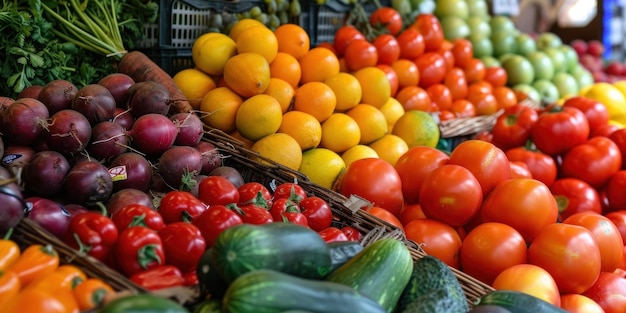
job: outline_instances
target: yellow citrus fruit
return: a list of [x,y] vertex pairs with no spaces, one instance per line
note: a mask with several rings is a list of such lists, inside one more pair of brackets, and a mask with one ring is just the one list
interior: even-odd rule
[[282,122],[277,132],[286,133],[293,137],[298,143],[303,151],[308,149],[315,148],[320,144],[322,136],[322,128],[320,122],[313,116],[307,113],[299,111],[289,111],[284,114],[282,118]]
[[368,145],[373,149],[374,149],[380,158],[388,162],[394,167],[398,160],[409,148],[407,144],[403,139],[398,136],[392,134],[388,134]]
[[358,105],[347,111],[346,114],[353,118],[359,126],[361,133],[361,138],[359,142],[361,144],[368,144],[384,136],[389,131],[387,121],[383,113],[377,108],[368,104],[358,104]]
[[316,47],[309,50],[305,55],[298,59],[302,70],[301,83],[316,82],[323,82],[329,77],[340,72],[340,67],[339,60],[335,54],[335,53],[328,49],[323,47]]
[[307,176],[311,182],[327,189],[332,189],[335,182],[339,176],[345,169],[346,165],[342,158],[337,153],[325,148],[314,148],[303,152],[301,165],[298,171]]
[[243,97],[249,97],[263,93],[269,84],[270,76],[270,71],[269,64],[264,57],[256,53],[242,53],[231,57],[225,64],[223,76],[226,85]]
[[278,42],[276,37],[272,30],[265,26],[255,26],[246,29],[241,32],[236,40],[237,50],[238,54],[245,53],[257,53],[261,55],[270,63],[274,60],[278,51]]
[[620,123],[626,123],[626,95],[617,87],[610,83],[604,82],[599,82],[593,84],[584,95],[586,97],[597,101],[605,105],[609,113],[609,118]]
[[328,118],[334,111],[336,106],[336,96],[330,87],[322,82],[310,82],[302,85],[296,89],[293,106],[293,110],[305,112],[311,114],[321,122]]
[[321,124],[322,132],[320,146],[327,148],[337,153],[341,153],[350,148],[358,144],[361,137],[359,126],[353,118],[344,113],[334,113]]
[[192,58],[193,62],[198,69],[210,75],[222,75],[225,65],[230,58],[237,54],[237,46],[234,40],[228,36],[220,33],[207,33],[198,38],[194,43],[192,47]]
[[[283,165],[294,170],[299,170],[302,160],[302,151],[296,140],[287,134],[283,133],[274,133],[257,140],[249,149],[270,160]],[[262,160],[257,160],[262,163],[266,163]]]
[[388,125],[388,130],[392,130],[395,123],[405,112],[403,105],[399,101],[393,97],[388,98],[390,99],[379,109],[384,115]]
[[272,96],[277,99],[280,104],[283,113],[287,112],[291,106],[295,93],[294,88],[290,84],[283,80],[278,78],[270,78],[268,86],[264,93],[265,94]]
[[301,77],[301,68],[299,62],[294,57],[289,54],[282,52],[278,52],[275,59],[270,65],[270,76],[273,77],[282,79],[289,83],[294,89],[298,87]]
[[436,147],[440,137],[440,131],[437,123],[429,113],[419,110],[408,110],[397,120],[392,130],[392,134],[398,136],[404,140],[409,147],[420,146]]
[[255,141],[275,132],[279,129],[282,121],[282,111],[279,103],[274,97],[264,94],[260,94],[247,99],[240,105],[235,118],[236,128],[242,136],[250,140]]
[[206,94],[203,98],[200,107],[201,114],[203,122],[209,126],[223,131],[227,133],[236,130],[235,119],[238,110],[243,100],[239,95],[227,87],[217,87]]
[[376,151],[372,148],[366,145],[356,145],[342,153],[341,156],[345,163],[347,168],[352,162],[360,159],[367,158],[377,158],[379,157]]
[[209,75],[196,68],[187,68],[189,69],[184,69],[176,73],[172,78],[174,82],[182,92],[185,97],[189,102],[193,109],[198,110],[204,96],[210,91],[216,88],[216,83]]
[[281,25],[274,30],[274,32],[278,41],[278,51],[290,54],[297,59],[305,55],[310,50],[310,38],[307,32],[299,25],[291,23]]
[[365,67],[353,73],[353,74],[361,84],[362,92],[362,96],[361,103],[364,103],[372,105],[378,108],[385,104],[391,95],[391,86],[385,73],[382,69],[375,67]]
[[245,19],[238,20],[232,27],[229,32],[228,36],[234,40],[235,42],[237,41],[240,34],[247,29],[252,27],[259,26],[265,26],[263,23],[255,19],[247,18],[243,18]]
[[335,111],[342,112],[348,110],[360,103],[362,94],[361,86],[356,77],[349,73],[341,72],[327,78],[324,82],[326,84],[332,89],[335,94],[337,101]]

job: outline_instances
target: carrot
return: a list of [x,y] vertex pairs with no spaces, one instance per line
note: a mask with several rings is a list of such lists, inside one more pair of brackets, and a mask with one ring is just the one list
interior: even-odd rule
[[134,82],[149,81],[154,81],[163,85],[170,92],[170,97],[173,101],[174,111],[178,113],[183,113],[192,112],[193,108],[185,97],[180,89],[174,82],[171,76],[141,51],[131,51],[123,55],[117,66],[117,71],[124,74],[128,75],[136,81]]

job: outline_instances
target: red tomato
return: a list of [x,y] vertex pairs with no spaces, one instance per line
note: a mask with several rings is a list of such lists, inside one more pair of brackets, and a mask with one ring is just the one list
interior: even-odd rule
[[440,49],[436,50],[435,52],[439,54],[444,58],[445,64],[446,73],[450,71],[451,69],[455,67],[455,63],[454,56],[451,50],[452,48],[452,44],[448,41],[444,41],[444,42],[440,48]]
[[538,119],[538,114],[535,109],[523,104],[516,104],[516,105],[506,108],[502,114],[498,116],[492,130],[493,136],[493,143],[497,146],[505,151],[515,147],[524,146],[530,137],[530,130],[532,126]]
[[494,95],[490,92],[485,93],[473,92],[472,88],[470,88],[468,94],[467,100],[471,102],[476,108],[476,115],[490,115],[496,113],[498,109],[498,105],[497,100]]
[[608,137],[614,132],[622,128],[614,124],[610,124],[606,124],[598,126],[598,127],[591,131],[590,137],[603,136]]
[[557,180],[549,187],[556,200],[559,207],[559,212],[560,220],[563,220],[574,214],[581,212],[591,212],[599,214],[602,212],[600,197],[597,191],[587,183],[579,179],[573,178],[562,178]]
[[405,202],[405,203],[398,217],[398,218],[404,227],[406,225],[410,222],[417,219],[426,218],[419,204],[410,204]]
[[511,169],[511,173],[510,178],[532,178],[532,175],[527,166],[525,163],[518,161],[509,161],[509,162]]
[[270,191],[262,184],[258,182],[248,182],[241,185],[238,189],[239,195],[240,195],[238,204],[242,205],[254,203],[261,206],[264,201],[266,207],[269,208],[272,206],[272,195]]
[[429,86],[434,84],[443,82],[446,74],[446,65],[445,60],[443,56],[435,52],[425,52],[413,60],[419,69],[420,80],[419,81],[419,86],[423,88],[427,88]]
[[480,213],[483,222],[499,222],[507,224],[513,227],[523,236],[527,243],[532,242],[537,234],[545,227],[556,222],[558,215],[558,206],[548,187],[539,181],[534,179],[524,178],[517,178],[504,181],[496,186],[486,198],[482,206]]
[[510,267],[519,264],[527,263],[527,248],[526,243],[520,233],[512,227],[503,223],[489,222],[477,226],[467,233],[461,247],[460,252],[461,265],[464,272],[487,284],[491,285],[496,277],[504,270]]
[[450,91],[453,100],[464,99],[467,97],[468,91],[468,86],[464,71],[460,68],[456,67],[449,71],[448,71],[444,79],[443,83],[447,86]]
[[400,211],[403,204],[402,184],[399,174],[391,164],[383,159],[373,158],[366,158],[357,160],[350,164],[345,171],[340,179],[339,188],[339,192],[348,198],[351,195],[357,195],[371,202],[375,205],[386,209],[396,216]]
[[[450,120],[456,118],[455,114],[452,111],[448,110],[443,110],[439,109],[439,120],[441,121],[445,121]],[[435,103],[434,105],[436,105]]]
[[405,225],[404,229],[407,238],[419,245],[426,254],[435,256],[451,267],[459,269],[460,267],[459,253],[462,243],[462,241],[457,231],[448,224],[435,220],[425,218],[412,221]]
[[378,64],[384,64],[391,65],[395,61],[399,59],[400,53],[400,48],[399,44],[397,40],[393,35],[387,34],[381,34],[375,38],[372,42],[376,49],[378,54]]
[[359,241],[363,238],[363,234],[362,234],[355,228],[351,226],[345,226],[340,229],[340,230],[345,234],[349,241],[354,241],[358,242]]
[[417,58],[425,52],[425,45],[424,38],[421,33],[417,30],[413,28],[407,28],[400,33],[396,38],[400,47],[400,58],[408,59],[409,60],[413,60]]
[[498,104],[498,109],[505,109],[513,106],[518,103],[517,98],[513,89],[507,86],[498,86],[493,88],[492,94],[494,95]]
[[367,209],[369,213],[390,224],[401,230],[404,230],[403,225],[397,217],[389,212],[389,211],[380,207],[374,206],[371,207]]
[[591,232],[599,247],[601,256],[601,270],[607,272],[612,272],[618,267],[622,260],[624,243],[618,229],[611,220],[604,216],[593,212],[581,212],[572,215],[565,219],[563,223],[581,226],[586,228]]
[[[456,115],[454,116],[458,118],[473,117],[477,115],[476,109],[472,103],[465,99],[458,99],[453,101],[451,108],[451,111]],[[486,140],[484,141],[489,141],[490,143],[490,140]]]
[[220,176],[208,176],[201,181],[198,186],[198,198],[207,205],[217,205],[215,204],[226,205],[232,203],[238,203],[239,197],[238,189],[231,181],[224,177]]
[[596,282],[587,290],[583,294],[598,303],[606,313],[613,313],[624,312],[624,308],[626,308],[626,278],[621,277],[613,273],[601,272]]
[[463,68],[473,56],[473,47],[471,41],[465,38],[458,38],[452,41],[453,45],[451,50],[453,54],[454,58],[454,63],[456,67]]
[[453,164],[446,164],[433,169],[424,179],[420,191],[419,202],[425,215],[430,218],[444,222],[452,226],[462,226],[471,220],[478,211],[483,199],[483,194],[480,183],[470,170],[462,166]]
[[431,112],[432,105],[431,100],[427,92],[423,88],[416,86],[407,86],[398,90],[396,95],[396,99],[401,103],[405,111],[412,110],[419,110],[427,112]]
[[195,271],[197,266],[198,261],[206,250],[206,242],[200,230],[193,224],[181,221],[169,224],[157,232],[161,239],[165,255],[166,264],[176,266],[180,271],[185,273]]
[[485,67],[485,72],[483,80],[491,84],[495,88],[505,86],[508,78],[507,72],[502,67],[498,66]]
[[561,223],[553,223],[543,228],[531,243],[528,249],[528,257],[529,263],[537,265],[549,272],[556,282],[561,293],[582,293],[594,284],[600,274],[601,264],[601,256],[599,247],[592,234],[589,230],[581,226]]
[[352,40],[359,39],[366,39],[365,35],[355,27],[351,25],[344,25],[338,29],[335,33],[333,41],[333,46],[334,50],[338,57],[343,57],[345,51],[348,45]]
[[453,150],[450,155],[449,164],[454,164],[462,166],[469,170],[476,178],[479,182],[482,188],[482,192],[486,195],[493,189],[495,185],[502,181],[510,178],[510,165],[505,153],[493,144],[485,141],[473,139],[459,143]]
[[585,142],[574,147],[565,154],[561,168],[561,173],[563,177],[571,177],[578,178],[586,182],[596,189],[603,187],[611,178],[615,174],[621,169],[622,163],[622,157],[618,147],[613,141],[606,137],[592,137]]
[[320,231],[331,226],[332,220],[332,211],[330,206],[327,201],[319,197],[315,196],[311,196],[304,199],[300,201],[299,205],[303,215],[307,217],[308,224],[310,228],[316,231]]
[[212,205],[196,218],[192,220],[192,224],[197,226],[205,240],[208,247],[211,247],[217,237],[223,230],[236,225],[243,224],[241,217],[233,210],[223,205]]
[[570,313],[605,313],[601,306],[596,302],[588,297],[580,294],[565,294],[561,296],[561,308],[565,310]]
[[542,182],[547,186],[551,186],[557,178],[557,166],[554,158],[546,154],[536,150],[527,149],[524,145],[518,147],[512,148],[506,151],[506,155],[509,161],[517,161],[525,163],[533,178]]
[[336,227],[329,227],[325,229],[322,229],[324,230],[318,232],[318,233],[326,243],[341,241],[349,241],[347,235],[338,228]]
[[[626,128],[620,128],[622,129],[617,129],[606,136],[608,137],[617,145],[620,151],[622,156],[626,156]],[[626,162],[623,162],[621,169],[626,169]]]
[[383,28],[387,30],[389,34],[393,35],[397,35],[402,29],[403,25],[403,20],[401,14],[396,10],[390,7],[380,7],[370,14],[369,21],[370,25],[375,28],[379,29]]
[[380,64],[380,62],[375,66],[382,70],[383,70],[390,84],[391,90],[390,96],[395,97],[399,87],[399,79],[397,74],[390,65],[384,64]]
[[370,67],[375,66],[378,62],[378,52],[375,46],[366,39],[354,39],[347,45],[343,55],[347,67],[349,71],[356,71],[365,67]]
[[289,198],[299,203],[308,196],[304,188],[296,183],[283,183],[279,184],[273,192],[273,199],[276,200],[282,198]]
[[447,86],[441,83],[437,83],[427,87],[426,90],[428,94],[431,99],[431,104],[435,105],[440,111],[447,110],[451,109],[452,103],[452,95],[450,91]]
[[483,81],[486,74],[486,68],[484,64],[481,60],[476,58],[473,58],[468,61],[466,65],[463,69],[466,75],[466,78],[469,84],[477,82]]
[[550,155],[556,155],[564,153],[576,146],[585,142],[590,135],[589,125],[583,112],[574,107],[557,106],[555,105],[547,109],[539,115],[538,120],[532,125],[530,137],[539,150]]
[[208,208],[205,204],[189,192],[184,191],[174,190],[166,193],[161,199],[158,210],[162,217],[165,224],[181,221],[190,222],[204,212]]
[[613,223],[617,228],[620,233],[622,240],[626,242],[626,210],[618,210],[620,211],[616,211],[610,212],[605,215],[608,219],[612,221]]
[[581,96],[575,96],[568,99],[564,101],[563,106],[568,106],[575,107],[582,111],[587,118],[589,125],[590,131],[594,130],[599,126],[607,124],[609,121],[609,114],[607,109],[605,105],[593,99]]
[[250,224],[260,225],[262,224],[271,223],[275,221],[270,211],[265,208],[251,204],[242,206],[238,206],[235,210],[240,216],[243,223]]
[[418,30],[424,37],[425,49],[427,51],[434,51],[438,50],[441,46],[445,39],[442,27],[438,18],[434,14],[422,13],[417,16],[412,24],[409,28],[414,28]]
[[290,211],[293,212],[300,212],[300,208],[296,202],[288,198],[280,198],[273,202],[273,205],[268,209],[274,221],[284,221],[285,217],[284,213]]
[[556,283],[552,276],[544,269],[536,265],[530,264],[516,264],[502,271],[493,281],[492,287],[497,290],[513,290],[526,293],[548,302],[558,307],[561,303],[560,294]]

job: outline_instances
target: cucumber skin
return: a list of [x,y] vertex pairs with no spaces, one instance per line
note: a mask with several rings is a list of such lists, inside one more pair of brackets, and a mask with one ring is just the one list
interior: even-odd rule
[[370,298],[345,285],[319,280],[307,279],[271,270],[261,269],[246,273],[237,278],[228,288],[222,302],[224,312],[235,313],[276,313],[288,311],[302,311],[314,313],[325,313],[329,312],[338,313],[384,313],[385,311],[378,303]]
[[504,308],[514,313],[567,313],[567,311],[548,302],[528,294],[522,292],[510,290],[495,290],[485,295],[479,299],[478,303],[473,306],[477,307],[483,305],[496,305]]
[[463,311],[467,312],[469,308],[465,294],[460,283],[448,265],[439,259],[429,255],[427,255],[414,262],[413,270],[409,281],[402,293],[397,306],[398,311],[401,311],[416,299],[428,293],[433,290],[440,289],[448,289],[451,297],[457,301]]
[[295,224],[278,222],[259,225],[247,224],[237,225],[226,229],[218,236],[212,248],[214,259],[225,281],[229,283],[244,273],[258,269],[271,269],[305,278],[322,279],[331,271],[331,260],[329,247],[319,234],[311,229]]
[[327,276],[326,281],[344,284],[375,300],[388,312],[394,312],[400,296],[410,278],[413,266],[413,261],[409,250],[401,241],[391,238],[382,238],[367,246],[359,253]]
[[405,307],[400,313],[430,313],[434,312],[441,313],[465,313],[467,312],[466,308],[457,301],[450,293],[450,289],[441,288],[435,289],[419,297]]
[[365,248],[359,242],[353,241],[335,241],[328,244],[330,250],[331,260],[331,272],[338,268],[345,263],[355,256]]

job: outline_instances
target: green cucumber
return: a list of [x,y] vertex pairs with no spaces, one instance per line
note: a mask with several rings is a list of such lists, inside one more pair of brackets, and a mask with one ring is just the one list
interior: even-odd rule
[[451,294],[449,288],[442,288],[438,289],[435,289],[419,297],[409,304],[400,312],[403,313],[429,313],[433,312],[442,313],[466,313],[467,306],[463,307]]
[[260,225],[242,224],[225,229],[216,239],[212,248],[215,262],[226,282],[230,283],[239,276],[250,271],[260,269],[270,269],[298,276],[303,278],[322,279],[330,272],[332,266],[329,247],[319,234],[312,229],[291,223],[269,223]]
[[147,293],[143,294],[134,294],[117,298],[108,303],[98,312],[101,313],[190,313],[184,307],[172,300]]
[[385,311],[377,302],[353,289],[345,285],[319,280],[307,279],[272,270],[261,269],[245,273],[233,281],[227,290],[222,302],[224,312],[235,313],[279,313],[287,311],[304,311],[314,313],[325,313],[329,312],[338,313],[384,313]]
[[410,252],[403,242],[393,238],[383,238],[368,245],[359,253],[327,276],[326,280],[331,282],[343,284],[351,287],[365,295],[375,300],[388,312],[393,312],[400,296],[402,292],[409,280],[412,271],[413,261]]
[[359,242],[353,241],[336,241],[328,243],[330,251],[331,259],[331,272],[339,267],[348,261],[353,257],[363,250],[364,247]]
[[508,290],[495,290],[481,297],[475,305],[474,303],[474,307],[479,307],[483,305],[497,305],[515,313],[567,313],[567,311],[544,300],[523,292]]
[[222,276],[221,271],[217,268],[216,263],[213,257],[213,248],[208,248],[199,259],[196,268],[196,273],[198,280],[200,290],[203,294],[207,294],[211,296],[211,298],[222,298],[228,286],[228,284]]
[[406,307],[416,299],[434,290],[441,289],[448,289],[451,297],[457,302],[460,309],[456,312],[467,312],[469,308],[465,294],[460,283],[448,265],[434,256],[427,255],[414,262],[413,270],[409,281],[402,293],[398,303],[397,309],[401,312]]

